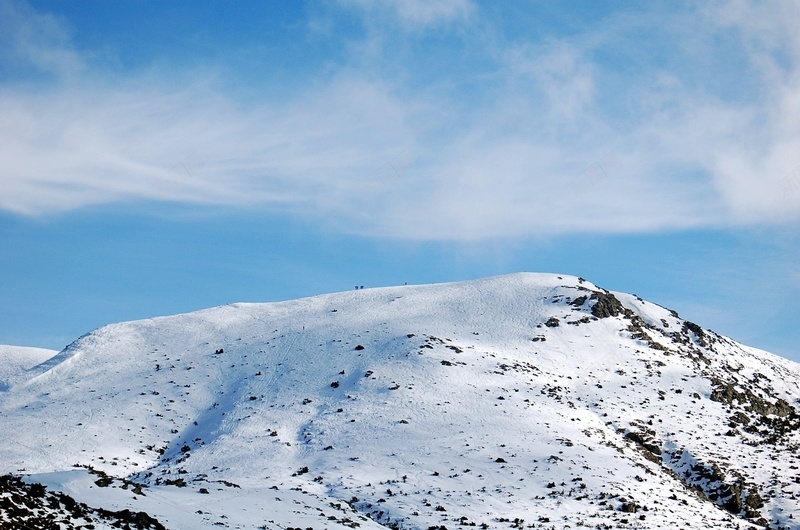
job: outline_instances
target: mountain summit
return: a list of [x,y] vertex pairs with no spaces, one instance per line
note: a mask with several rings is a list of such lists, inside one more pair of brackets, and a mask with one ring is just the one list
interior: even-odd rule
[[576,276],[524,273],[459,283],[358,290],[278,303],[228,305],[193,313],[110,325],[89,333],[41,364],[0,371],[0,474],[0,524],[28,524],[37,517],[61,528],[100,528],[113,514],[116,528],[453,528],[470,525],[485,528],[799,528],[800,364],[743,345],[678,317],[677,313],[631,295],[608,291]]

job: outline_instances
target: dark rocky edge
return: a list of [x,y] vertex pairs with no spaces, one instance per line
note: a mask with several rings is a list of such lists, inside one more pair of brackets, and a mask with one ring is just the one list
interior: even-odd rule
[[144,512],[135,512],[130,510],[114,511],[93,508],[77,501],[64,493],[48,491],[46,487],[40,484],[28,484],[19,477],[11,475],[0,476],[0,527],[24,530],[30,529],[43,530],[80,529],[93,530],[99,525],[103,527],[111,527],[126,530],[168,530],[158,521]]
[[[631,337],[651,349],[661,351],[664,356],[679,355],[691,361],[701,375],[710,381],[712,390],[708,396],[695,395],[698,400],[705,398],[725,405],[730,413],[726,436],[743,436],[751,446],[766,445],[777,451],[786,450],[795,452],[800,448],[788,442],[790,435],[800,430],[800,415],[791,404],[777,396],[771,385],[771,381],[761,374],[745,377],[739,374],[740,370],[730,366],[719,366],[714,363],[715,344],[726,339],[689,321],[683,320],[681,329],[669,331],[667,321],[660,328],[647,323],[632,309],[627,307],[609,291],[597,291],[579,287],[590,293],[565,301],[577,311],[588,311],[594,319],[617,318],[627,322],[626,328]],[[682,448],[665,450],[656,430],[641,422],[634,422],[627,428],[617,430],[641,455],[705,500],[760,527],[770,527],[761,510],[766,505],[758,486],[749,481],[745,473],[720,462],[704,461]],[[680,318],[675,311],[669,311],[673,317]],[[582,319],[569,324],[590,322]]]

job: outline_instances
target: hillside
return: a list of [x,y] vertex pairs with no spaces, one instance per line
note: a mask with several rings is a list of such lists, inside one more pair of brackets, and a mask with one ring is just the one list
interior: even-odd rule
[[24,372],[40,364],[56,355],[57,351],[40,348],[0,345],[0,390],[5,390],[10,382],[14,380],[19,376],[25,377]]
[[[486,528],[799,528],[800,513],[798,467],[800,365],[749,347],[681,319],[676,313],[632,295],[607,291],[579,278],[546,274],[518,274],[462,283],[360,290],[272,304],[232,304],[194,313],[109,325],[86,335],[40,365],[9,368],[0,390],[0,474],[16,474],[93,508],[146,514],[165,528],[451,528],[470,525]],[[50,502],[50,509],[63,528],[91,524]],[[12,493],[0,493],[0,521],[9,519]]]

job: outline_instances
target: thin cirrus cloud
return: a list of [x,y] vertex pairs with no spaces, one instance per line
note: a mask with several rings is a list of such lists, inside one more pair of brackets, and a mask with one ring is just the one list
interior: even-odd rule
[[409,29],[425,29],[430,27],[468,19],[476,12],[476,6],[471,0],[387,0],[380,3],[367,0],[343,0],[339,2],[345,7],[355,8],[385,21],[390,20],[398,21],[401,25]]
[[[7,51],[16,61],[53,77],[47,81],[0,82],[0,209],[31,217],[131,199],[279,210],[318,220],[342,231],[409,238],[467,239],[592,231],[631,232],[751,223],[795,222],[800,216],[800,37],[791,29],[800,23],[800,9],[789,1],[772,10],[745,3],[720,3],[660,21],[657,29],[666,46],[689,30],[673,31],[670,25],[689,24],[708,37],[699,44],[726,56],[715,40],[722,35],[739,43],[742,54],[730,58],[731,69],[750,76],[752,87],[745,96],[729,94],[665,64],[637,64],[633,75],[598,53],[624,46],[616,25],[630,19],[610,14],[603,28],[586,28],[583,34],[524,42],[505,36],[500,20],[480,15],[481,5],[463,1],[434,3],[390,2],[378,7],[353,0],[340,4],[343,11],[398,34],[382,36],[377,49],[403,39],[423,38],[410,29],[438,28],[444,23],[484,39],[465,50],[481,59],[483,72],[441,72],[442,80],[457,88],[462,81],[476,88],[470,94],[425,88],[408,53],[386,58],[407,75],[394,80],[355,58],[286,99],[263,97],[242,103],[211,75],[198,73],[179,90],[164,72],[133,72],[112,76],[73,48],[63,24],[49,16],[5,2]],[[401,27],[389,29],[380,17],[398,17]],[[637,31],[652,30],[642,18],[636,18]],[[360,37],[350,34],[340,39],[351,44]]]
[[40,71],[54,74],[62,78],[72,78],[85,71],[86,66],[80,54],[71,46],[70,34],[59,19],[47,13],[38,13],[25,4],[5,0],[0,3],[0,50],[0,55],[6,61],[24,67],[29,66]]

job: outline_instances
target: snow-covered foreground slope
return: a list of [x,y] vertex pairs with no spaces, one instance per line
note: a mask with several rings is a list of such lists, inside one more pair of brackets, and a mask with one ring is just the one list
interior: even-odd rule
[[627,294],[611,293],[573,276],[519,274],[463,283],[361,290],[274,304],[233,304],[195,313],[110,325],[84,336],[56,356],[12,379],[0,396],[0,472],[20,474],[96,508],[147,512],[167,528],[337,528],[346,527],[451,528],[464,525],[494,528],[749,528],[756,525],[795,529],[800,518],[798,464],[800,365],[747,347],[680,319],[675,313]]

